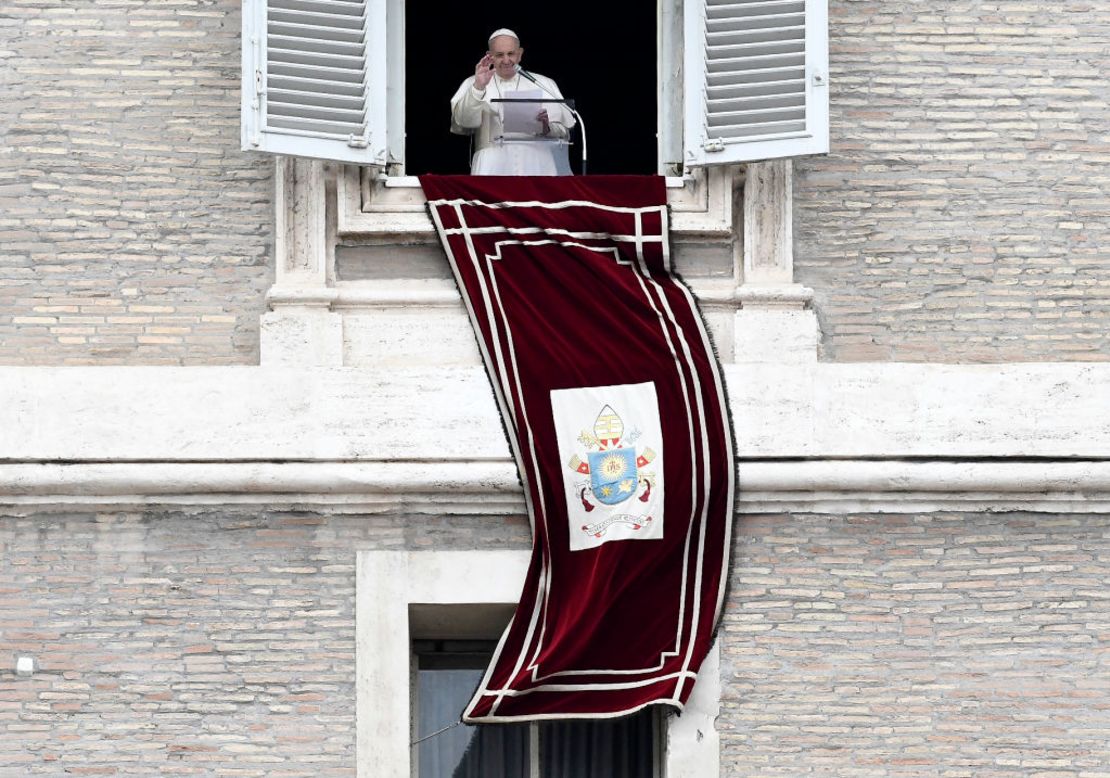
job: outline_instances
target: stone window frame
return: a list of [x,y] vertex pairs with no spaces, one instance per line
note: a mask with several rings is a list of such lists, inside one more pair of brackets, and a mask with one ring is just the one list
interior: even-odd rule
[[[383,179],[368,169],[294,157],[277,157],[275,164],[275,279],[266,296],[270,311],[261,320],[261,362],[265,365],[344,365],[344,312],[394,307],[456,308],[460,301],[452,282],[342,281],[337,277],[336,244],[389,246],[438,243],[417,179]],[[791,160],[773,160],[742,165],[700,169],[682,178],[667,179],[672,243],[716,244],[732,252],[732,277],[691,284],[703,311],[717,321],[718,346],[724,360],[779,361],[787,353],[792,361],[816,359],[817,321],[810,305],[814,293],[793,280]],[[746,326],[733,328],[733,318],[752,319]]]
[[[336,177],[337,235],[346,239],[381,239],[428,243],[439,242],[426,210],[426,200],[417,178],[410,176],[388,176],[374,168],[345,166]],[[667,197],[672,217],[671,232],[678,237],[730,241],[735,229],[733,205],[734,189],[743,187],[745,166],[723,166],[711,168],[698,168],[683,176],[666,177]]]
[[[357,778],[411,778],[412,642],[414,630],[446,629],[450,631],[487,629],[507,607],[515,605],[529,564],[529,550],[423,551],[363,550],[356,555],[356,686]],[[662,774],[668,778],[717,778],[720,766],[720,739],[714,724],[720,712],[721,687],[719,648],[714,646],[700,669],[692,695],[682,715],[667,717]]]

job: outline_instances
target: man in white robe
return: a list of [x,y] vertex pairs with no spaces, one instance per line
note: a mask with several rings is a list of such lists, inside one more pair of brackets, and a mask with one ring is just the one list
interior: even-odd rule
[[506,103],[491,102],[495,99],[519,97],[558,98],[563,97],[554,81],[542,75],[530,73],[536,84],[520,73],[519,65],[523,52],[518,36],[511,30],[502,27],[489,37],[487,54],[476,65],[475,74],[464,81],[451,100],[452,114],[451,129],[452,133],[472,135],[474,152],[471,162],[471,172],[475,175],[570,175],[566,142],[575,123],[572,113],[563,103],[541,102],[522,105],[530,112],[534,109],[535,122],[531,132],[505,132]]

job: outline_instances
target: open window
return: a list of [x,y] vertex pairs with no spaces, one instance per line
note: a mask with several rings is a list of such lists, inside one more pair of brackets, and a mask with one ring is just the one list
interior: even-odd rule
[[491,658],[496,640],[414,639],[413,644],[414,659],[413,778],[535,778],[661,778],[662,714],[652,707],[632,715],[610,720],[553,721],[486,726],[456,725],[461,710],[467,705]]
[[[474,690],[473,675],[445,676],[422,689],[420,670],[436,673],[451,669],[480,673],[491,644],[486,641],[507,625],[528,568],[530,553],[526,550],[472,551],[415,551],[361,550],[356,556],[357,778],[386,775],[399,777],[437,775],[420,769],[420,763],[445,765],[452,756],[439,760],[415,740],[459,720],[463,705],[451,701],[467,697]],[[566,746],[594,736],[599,765],[611,770],[596,775],[636,778],[646,775],[674,778],[715,778],[720,774],[719,737],[715,726],[721,695],[719,650],[715,648],[708,654],[682,715],[665,719],[656,710],[606,722],[563,721],[525,725],[516,740],[487,744],[518,765],[527,748],[528,772],[508,773],[538,778],[554,775],[592,776],[579,770]],[[460,725],[444,732],[459,740],[450,752],[456,760],[446,775],[496,777],[495,771],[455,772],[460,742],[464,753],[471,734]],[[484,725],[480,730],[505,730],[506,725]],[[622,768],[612,766],[615,759],[624,760]]]
[[[660,0],[658,6],[632,0],[606,4],[570,2],[483,16],[461,3],[428,4],[402,0],[246,0],[244,7],[242,122],[242,148],[378,167],[390,174],[404,173],[408,156],[417,168],[461,165],[436,161],[439,152],[412,146],[427,142],[420,134],[441,109],[435,124],[446,129],[450,89],[436,95],[438,78],[456,85],[472,72],[475,56],[441,52],[447,38],[479,56],[488,30],[507,24],[521,32],[529,64],[558,80],[565,94],[576,96],[591,128],[591,172],[646,172],[653,154],[657,171],[672,174],[689,168],[823,152],[828,148],[826,0]],[[466,150],[442,149],[465,165]],[[427,103],[428,113],[411,105],[418,99]],[[432,84],[408,90],[408,83]]]
[[[448,100],[486,51],[486,40],[491,30],[507,25],[522,35],[523,67],[553,78],[566,98],[573,99],[588,128],[589,170],[594,173],[655,174],[658,165],[656,137],[657,79],[656,68],[657,15],[654,3],[598,3],[594,0],[562,0],[557,4],[521,4],[508,12],[504,6],[488,7],[454,4],[437,15],[444,24],[430,24],[414,14],[417,0],[409,0],[409,18],[422,20],[405,26],[405,129],[404,172],[410,176],[429,172],[462,174],[469,172],[470,138],[449,133]],[[572,170],[581,170],[582,139],[580,126],[571,133],[570,157]],[[621,29],[619,41],[599,31]]]

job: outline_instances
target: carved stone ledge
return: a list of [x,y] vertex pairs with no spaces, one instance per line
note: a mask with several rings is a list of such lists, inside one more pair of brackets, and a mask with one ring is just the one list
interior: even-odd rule
[[[426,211],[424,195],[415,177],[379,178],[369,169],[348,167],[339,173],[337,185],[338,235],[345,240],[374,242],[433,243],[439,242]],[[733,189],[744,174],[740,168],[714,168],[696,171],[684,179],[668,179],[668,201],[671,211],[671,233],[675,240],[708,239],[731,240],[733,235]]]
[[[525,506],[513,463],[508,460],[484,461],[459,460],[436,462],[181,462],[34,464],[0,464],[0,506],[180,504],[189,505],[283,505],[326,506],[333,511],[501,515],[523,513]],[[736,472],[742,487],[735,512],[742,514],[790,511],[841,513],[873,512],[1019,510],[1053,512],[1110,513],[1110,461],[968,461],[850,460],[741,461]]]
[[338,291],[330,287],[323,287],[309,284],[299,285],[289,283],[271,287],[266,296],[267,303],[273,308],[285,306],[317,308],[316,307],[329,308],[338,296]]
[[814,296],[813,290],[798,284],[746,284],[735,289],[733,295],[734,300],[742,307],[752,308],[757,307],[799,309],[809,308]]

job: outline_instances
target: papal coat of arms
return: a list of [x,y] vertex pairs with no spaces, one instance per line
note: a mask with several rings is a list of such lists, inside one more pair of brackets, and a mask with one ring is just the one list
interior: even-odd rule
[[[553,404],[565,466],[564,483],[568,490],[568,514],[571,521],[571,547],[587,548],[612,540],[661,537],[661,458],[656,449],[661,441],[658,412],[653,383],[559,391],[563,393],[586,392],[595,396],[592,401],[576,396],[573,410],[564,402],[558,403],[553,391]],[[559,419],[572,413],[579,422],[576,435],[568,442],[570,418]],[[592,420],[592,425],[585,427],[580,422]]]

